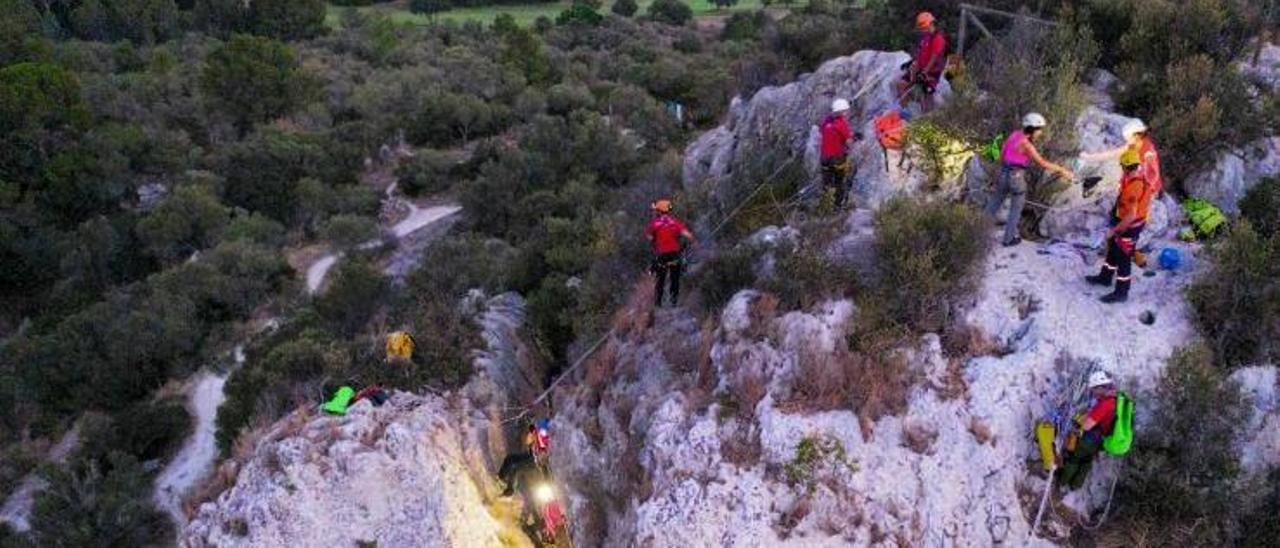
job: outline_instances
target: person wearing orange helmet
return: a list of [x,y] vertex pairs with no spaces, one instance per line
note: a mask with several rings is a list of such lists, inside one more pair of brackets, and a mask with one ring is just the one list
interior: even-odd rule
[[[947,39],[945,35],[936,25],[935,17],[930,12],[924,11],[917,15],[915,24],[919,37],[912,60],[905,64],[903,77],[898,83],[899,101],[904,108],[908,105],[908,91],[914,86],[921,86],[926,96],[932,96],[942,78],[946,62]],[[921,103],[921,108],[927,108],[928,101]]]
[[655,212],[655,216],[645,229],[645,237],[652,243],[655,259],[649,270],[656,276],[655,293],[655,307],[661,307],[665,291],[669,281],[670,293],[670,302],[673,306],[677,303],[680,289],[680,278],[683,266],[683,254],[684,248],[683,239],[692,244],[694,240],[692,232],[672,214],[672,201],[668,199],[659,199],[651,205],[651,209]]

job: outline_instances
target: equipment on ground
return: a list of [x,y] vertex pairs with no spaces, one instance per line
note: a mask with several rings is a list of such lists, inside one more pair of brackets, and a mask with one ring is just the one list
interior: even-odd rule
[[348,386],[343,386],[338,389],[333,397],[328,401],[322,405],[322,410],[327,413],[337,415],[345,415],[350,404],[356,393],[354,389]]
[[1056,457],[1054,447],[1054,441],[1056,437],[1056,431],[1052,422],[1044,419],[1036,420],[1035,430],[1036,438],[1042,462],[1042,465],[1046,473],[1051,473],[1056,465]]
[[1158,257],[1159,266],[1163,269],[1172,271],[1176,271],[1182,267],[1182,256],[1178,249],[1169,247],[1162,249]]
[[388,360],[392,360],[399,359],[408,361],[411,360],[416,344],[412,336],[407,331],[397,331],[388,335],[386,342],[386,356]]
[[1183,209],[1195,230],[1195,235],[1201,238],[1209,237],[1215,234],[1227,224],[1228,220],[1221,210],[1211,203],[1204,200],[1192,198],[1182,202]]
[[1147,310],[1141,314],[1139,318],[1141,323],[1145,325],[1154,325],[1156,318],[1154,312]]

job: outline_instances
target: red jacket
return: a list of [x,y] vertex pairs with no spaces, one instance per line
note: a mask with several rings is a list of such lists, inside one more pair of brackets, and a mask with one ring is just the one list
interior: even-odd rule
[[940,29],[930,34],[921,34],[917,46],[915,61],[916,69],[923,72],[933,60],[937,59],[935,67],[926,75],[936,78],[942,74],[945,63],[944,59],[947,43],[945,35]]
[[1089,411],[1087,416],[1095,421],[1097,425],[1098,433],[1105,437],[1111,434],[1115,424],[1117,398],[1113,395],[1108,395],[1099,399]]
[[820,125],[821,142],[820,147],[820,159],[830,159],[847,155],[848,142],[852,137],[852,132],[845,117],[833,114],[827,116]]
[[660,214],[651,221],[645,230],[645,234],[652,242],[655,254],[660,255],[682,252],[681,234],[688,231],[684,224],[673,216],[668,214]]

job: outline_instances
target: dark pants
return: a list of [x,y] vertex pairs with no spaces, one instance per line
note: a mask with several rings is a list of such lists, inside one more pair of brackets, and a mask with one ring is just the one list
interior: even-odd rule
[[1106,259],[1098,276],[1109,286],[1114,276],[1116,284],[1116,291],[1127,295],[1132,278],[1132,265],[1138,239],[1144,227],[1142,223],[1115,236],[1107,241]]
[[682,264],[680,253],[669,253],[658,256],[651,268],[656,278],[654,304],[661,307],[665,290],[669,280],[670,294],[670,303],[674,305],[678,302]]
[[1067,452],[1063,460],[1063,466],[1059,471],[1059,483],[1070,490],[1075,490],[1082,486],[1090,471],[1093,463],[1103,444],[1103,437],[1093,432],[1087,432],[1080,437],[1074,451]]
[[824,187],[835,189],[835,205],[843,208],[847,200],[848,190],[848,182],[851,175],[851,164],[846,156],[839,156],[821,160]]

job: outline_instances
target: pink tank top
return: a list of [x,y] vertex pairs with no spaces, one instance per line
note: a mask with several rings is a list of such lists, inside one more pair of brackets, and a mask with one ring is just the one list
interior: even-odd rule
[[1022,130],[1017,130],[1010,135],[1003,145],[1001,158],[1003,165],[1021,168],[1025,168],[1029,167],[1030,158],[1020,149],[1022,143],[1026,141],[1027,137]]

